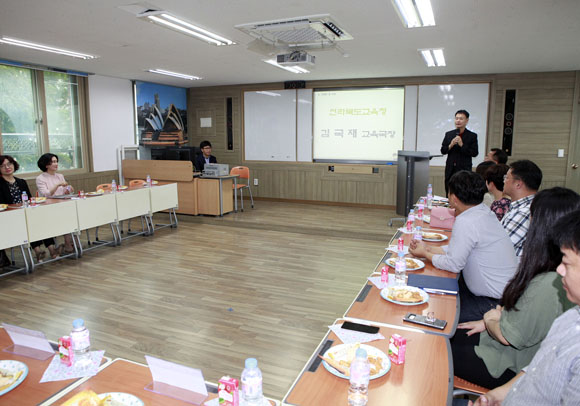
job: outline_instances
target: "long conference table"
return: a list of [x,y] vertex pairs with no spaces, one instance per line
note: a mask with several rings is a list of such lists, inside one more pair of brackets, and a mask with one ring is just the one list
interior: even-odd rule
[[[399,405],[451,405],[453,393],[453,365],[449,338],[454,335],[458,323],[459,311],[459,297],[455,295],[442,295],[430,294],[428,303],[412,306],[404,306],[388,302],[380,296],[380,290],[368,279],[340,320],[336,320],[334,324],[341,324],[346,321],[369,325],[378,326],[385,339],[365,343],[388,354],[389,339],[394,332],[407,339],[406,359],[403,365],[392,364],[390,370],[386,375],[370,381],[368,406]],[[283,405],[301,405],[306,406],[347,404],[349,381],[331,374],[323,367],[320,357],[330,348],[343,342],[330,329],[306,364],[284,397]],[[433,311],[436,318],[446,320],[448,325],[442,330],[405,322],[402,318],[409,312],[425,315]],[[429,261],[425,261],[425,267],[412,273],[451,278],[458,278],[457,274],[437,269]],[[380,276],[380,272],[387,259],[397,255],[387,250],[369,277]],[[402,236],[407,247],[413,236],[398,230],[389,242],[387,246],[397,245],[398,238]],[[450,230],[433,230],[450,238]],[[439,246],[448,244],[448,240],[440,242],[427,242]],[[394,277],[393,269],[389,267],[389,278]]]
[[[453,368],[449,338],[455,333],[459,311],[459,296],[430,294],[428,303],[414,306],[403,306],[388,302],[380,297],[380,290],[367,280],[352,303],[345,312],[343,317],[335,321],[334,325],[348,321],[377,326],[385,339],[364,343],[378,349],[387,354],[390,336],[395,333],[407,338],[406,363],[399,365],[392,363],[389,372],[382,377],[369,381],[369,406],[390,404],[401,405],[451,405],[453,389]],[[184,405],[185,403],[145,390],[145,386],[151,381],[151,375],[145,364],[119,358],[103,364],[97,375],[70,382],[42,384],[37,382],[46,366],[33,360],[25,360],[31,370],[26,385],[22,384],[9,393],[11,399],[19,399],[20,404],[59,405],[83,389],[91,388],[98,392],[129,392],[144,400],[146,405]],[[349,381],[331,374],[322,364],[319,356],[342,342],[330,328],[281,401],[268,399],[271,405],[338,405],[347,403]],[[435,317],[449,321],[443,331],[404,322],[402,317],[408,312],[425,315],[429,312],[435,312]],[[103,203],[117,202],[117,221],[143,212],[143,207],[135,208],[135,212],[125,212],[124,202],[135,191],[128,191],[124,194],[99,196]],[[456,279],[456,274],[436,269],[430,262],[425,262],[425,268],[412,272]],[[133,196],[142,199],[163,190],[164,185],[141,191]],[[386,260],[395,254],[387,251],[377,264],[370,277],[380,275],[380,271]],[[174,202],[169,198],[161,202],[154,198],[149,202],[152,214],[154,208],[161,209]],[[412,236],[398,231],[389,242],[389,246],[403,236],[407,246]],[[216,383],[206,382],[210,400],[217,396]],[[0,333],[0,346],[5,347],[7,337],[6,333]],[[15,213],[25,214],[29,208],[24,210],[14,210],[0,215]],[[83,208],[83,200],[69,202],[69,209],[80,202]],[[435,230],[449,237],[450,231]],[[75,231],[81,232],[80,221]],[[5,395],[0,398],[0,403],[5,399]],[[89,204],[96,204],[92,198]],[[441,245],[447,242],[432,243]],[[391,269],[390,277],[394,276]]]
[[[88,195],[84,198],[69,196],[61,198],[50,198],[41,203],[23,207],[19,205],[9,205],[7,210],[0,212],[0,221],[3,227],[11,232],[0,233],[0,249],[19,247],[23,255],[24,266],[4,273],[3,276],[18,272],[32,272],[36,266],[29,243],[57,236],[69,234],[73,237],[75,252],[68,256],[81,257],[84,250],[80,240],[81,232],[102,226],[110,226],[114,240],[109,244],[118,245],[124,239],[119,228],[121,222],[135,218],[142,218],[144,226],[142,234],[152,234],[156,227],[152,219],[153,213],[168,210],[171,223],[162,226],[177,226],[175,211],[178,205],[177,183],[155,185],[148,187],[133,187],[113,193],[104,193],[100,195]],[[100,246],[95,244],[93,248]]]

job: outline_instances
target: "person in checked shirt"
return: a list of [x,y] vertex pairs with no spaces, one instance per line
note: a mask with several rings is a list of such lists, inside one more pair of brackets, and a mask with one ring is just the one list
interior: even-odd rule
[[536,164],[528,160],[520,160],[511,164],[510,168],[504,178],[504,192],[511,197],[512,201],[509,209],[502,219],[501,223],[508,234],[514,246],[515,252],[518,258],[521,256],[530,221],[530,206],[534,196],[540,186],[542,179],[542,172]]

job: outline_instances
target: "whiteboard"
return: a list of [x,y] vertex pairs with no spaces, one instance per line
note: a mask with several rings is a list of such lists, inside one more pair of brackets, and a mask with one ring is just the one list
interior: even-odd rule
[[285,161],[296,161],[297,138],[296,107],[296,90],[273,90],[269,91],[244,92],[244,132],[245,140],[244,147],[246,160]]
[[[486,152],[486,141],[488,114],[489,83],[479,84],[455,84],[423,85],[419,86],[417,117],[417,151],[428,151],[433,155],[440,155],[441,145],[446,132],[455,129],[454,118],[456,111],[462,109],[469,112],[470,116],[467,128],[478,134],[478,143],[479,153],[477,157],[473,158],[473,167],[482,162]],[[446,156],[431,159],[430,166],[445,166]]]
[[298,99],[297,104],[297,148],[298,154],[297,161],[302,162],[312,162],[312,110],[313,89],[298,89],[297,92]]

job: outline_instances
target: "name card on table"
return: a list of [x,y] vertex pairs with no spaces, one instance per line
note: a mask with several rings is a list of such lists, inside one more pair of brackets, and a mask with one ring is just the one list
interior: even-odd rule
[[6,347],[3,351],[18,355],[41,360],[45,360],[54,355],[55,351],[48,341],[44,333],[40,331],[32,330],[4,323],[1,324],[13,342],[13,345]]
[[146,386],[144,389],[197,405],[201,405],[208,396],[204,378],[201,370],[188,367],[146,355],[145,357],[153,378],[153,382]]

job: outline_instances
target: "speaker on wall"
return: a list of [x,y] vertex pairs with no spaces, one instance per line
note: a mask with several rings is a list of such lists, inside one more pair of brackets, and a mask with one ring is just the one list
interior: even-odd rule
[[233,138],[233,97],[227,97],[226,100],[226,138],[227,136],[226,142],[228,151],[234,151]]
[[505,100],[504,116],[503,125],[502,148],[506,152],[508,156],[512,156],[512,150],[513,134],[515,113],[516,89],[506,89]]
[[288,81],[284,82],[284,88],[287,89],[304,89],[306,86],[306,82],[304,81]]

